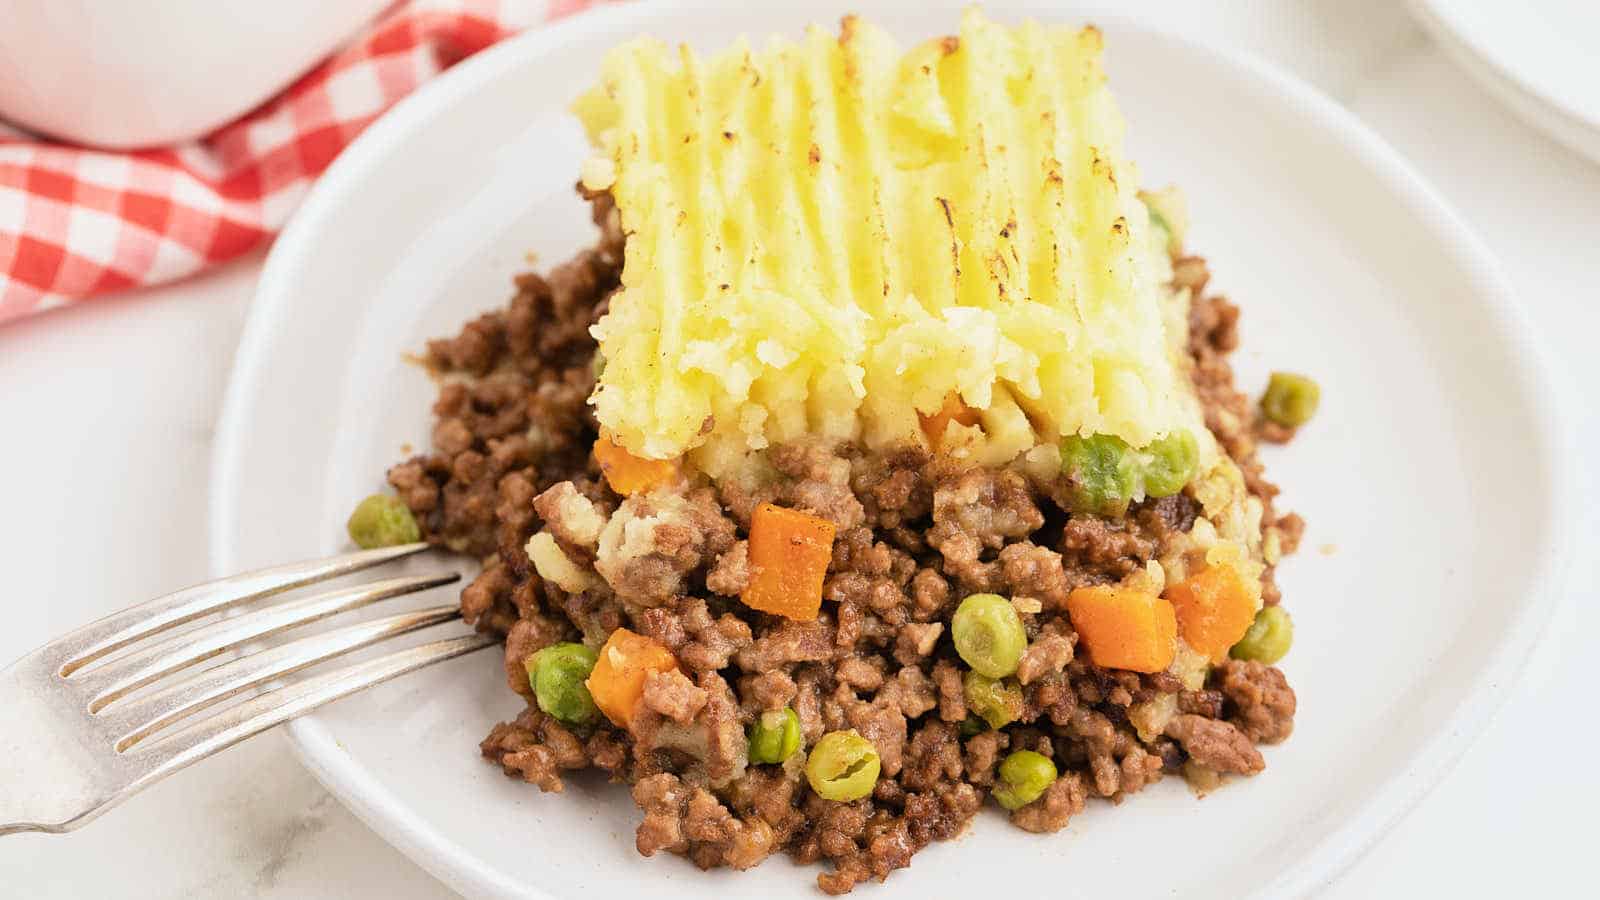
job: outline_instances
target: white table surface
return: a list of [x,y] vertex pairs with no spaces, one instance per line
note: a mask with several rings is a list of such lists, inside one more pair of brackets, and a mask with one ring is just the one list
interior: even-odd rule
[[[0,632],[0,659],[11,659],[77,622],[52,610],[51,598],[90,593],[108,610],[204,578],[208,466],[221,395],[260,263],[260,255],[183,285],[93,303],[0,328],[0,398],[8,423],[0,437],[0,469],[8,483],[0,523],[7,624]],[[1309,0],[1305,2],[1149,3],[1153,13],[1215,41],[1240,45],[1296,72],[1346,105],[1414,161],[1498,253],[1547,342],[1584,453],[1600,447],[1600,418],[1591,392],[1600,387],[1600,169],[1522,125],[1455,69],[1397,6],[1384,0]],[[1593,475],[1584,475],[1582,536],[1567,595],[1507,706],[1437,790],[1326,893],[1326,897],[1423,896],[1572,896],[1592,890],[1593,810],[1600,802],[1600,770],[1588,756],[1599,738],[1590,662],[1600,623],[1594,604],[1600,544],[1600,504]],[[0,894],[31,898],[322,897],[444,898],[451,893],[370,832],[302,770],[282,734],[270,733],[162,783],[75,835],[0,838]]]

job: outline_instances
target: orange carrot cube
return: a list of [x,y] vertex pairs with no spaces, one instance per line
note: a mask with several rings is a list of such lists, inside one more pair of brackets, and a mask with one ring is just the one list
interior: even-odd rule
[[801,621],[815,620],[819,611],[825,574],[831,561],[835,525],[829,520],[762,502],[753,513],[749,539],[750,580],[742,596],[743,602],[751,608]]
[[941,409],[930,415],[918,414],[921,427],[932,449],[938,451],[946,432],[948,424],[952,421],[967,427],[977,426],[980,421],[980,414],[962,401],[958,393],[953,391],[945,396]]
[[1255,602],[1241,576],[1233,566],[1220,564],[1206,567],[1182,582],[1169,586],[1164,595],[1174,606],[1180,631],[1185,641],[1195,650],[1210,657],[1213,663],[1219,663],[1228,656],[1229,649],[1243,637],[1255,618]]
[[585,683],[597,707],[614,723],[623,727],[629,727],[641,701],[646,680],[651,673],[671,671],[678,668],[677,660],[670,650],[658,641],[623,628],[619,628],[612,632],[599,651],[597,661]]
[[594,445],[593,452],[607,481],[613,490],[624,496],[652,489],[669,483],[676,479],[678,472],[676,464],[670,460],[655,460],[638,457],[603,435]]
[[1149,673],[1163,671],[1171,665],[1176,653],[1177,624],[1173,606],[1168,600],[1153,594],[1115,586],[1076,587],[1068,596],[1068,613],[1082,645],[1089,651],[1090,660],[1097,666]]

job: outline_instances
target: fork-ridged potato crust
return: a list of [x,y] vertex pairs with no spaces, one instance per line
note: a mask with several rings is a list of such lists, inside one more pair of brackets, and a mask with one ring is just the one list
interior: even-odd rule
[[1114,434],[1137,446],[1199,420],[1163,334],[1158,258],[1134,166],[1123,156],[1123,120],[1105,85],[1098,31],[1026,24],[1010,29],[969,11],[958,35],[904,51],[878,27],[847,18],[838,37],[814,28],[798,43],[777,39],[759,51],[742,44],[708,58],[646,38],[626,44],[607,56],[600,83],[575,106],[599,152],[584,168],[585,187],[612,193],[627,236],[623,288],[596,329],[607,364],[594,399],[599,421],[618,442],[642,457],[671,458],[692,450],[698,467],[714,476],[730,470],[747,451],[811,435],[850,438],[876,448],[919,439],[917,412],[932,413],[952,389],[983,416],[977,460],[1002,463],[1031,446],[1077,432]]

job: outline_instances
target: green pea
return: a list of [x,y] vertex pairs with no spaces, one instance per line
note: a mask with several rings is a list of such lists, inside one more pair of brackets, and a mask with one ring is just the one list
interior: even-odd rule
[[1164,438],[1151,444],[1148,449],[1150,460],[1144,468],[1144,487],[1147,496],[1159,498],[1177,494],[1194,476],[1198,468],[1199,458],[1198,444],[1189,430],[1176,430]]
[[1069,489],[1069,503],[1073,512],[1117,516],[1124,514],[1138,486],[1138,474],[1135,461],[1127,443],[1114,435],[1097,434],[1087,437],[1073,435],[1066,437],[1061,444],[1062,470]]
[[1020,685],[1013,679],[998,680],[984,675],[976,671],[968,671],[963,678],[963,691],[966,703],[970,711],[984,720],[991,728],[998,729],[1016,720],[1023,711],[1024,698]]
[[824,735],[811,750],[806,762],[805,771],[812,790],[825,800],[840,801],[852,801],[869,796],[875,787],[880,771],[880,760],[873,744],[852,728],[847,731],[835,731]]
[[988,730],[988,724],[980,718],[969,713],[958,727],[958,734],[961,739],[969,738]]
[[1042,795],[1056,779],[1058,772],[1054,762],[1048,757],[1033,751],[1021,750],[1009,754],[1000,764],[998,772],[999,779],[992,791],[992,795],[1006,810],[1015,810],[1032,802]]
[[385,494],[375,494],[366,498],[358,504],[347,521],[347,530],[350,537],[358,546],[367,549],[413,543],[420,540],[419,528],[409,508],[397,497]]
[[558,720],[570,724],[586,724],[594,720],[598,711],[585,682],[597,661],[596,651],[581,644],[573,643],[559,643],[545,648],[530,656],[525,664],[540,709]]
[[1253,622],[1245,634],[1230,650],[1230,656],[1242,660],[1253,660],[1268,664],[1274,664],[1285,656],[1291,647],[1293,638],[1293,623],[1287,612],[1278,606],[1265,606],[1257,613]]
[[1020,616],[1008,600],[995,594],[973,594],[963,600],[951,621],[951,634],[957,652],[970,668],[992,678],[1001,678],[1014,673],[1027,643],[1027,636]]
[[781,710],[763,712],[749,728],[749,759],[751,763],[762,764],[782,763],[800,747],[801,734],[798,716],[792,708],[786,707]]
[[1312,418],[1318,408],[1320,397],[1320,389],[1317,383],[1306,376],[1282,372],[1273,372],[1270,377],[1267,388],[1260,402],[1261,409],[1266,417],[1275,423],[1288,427],[1297,427],[1304,424]]

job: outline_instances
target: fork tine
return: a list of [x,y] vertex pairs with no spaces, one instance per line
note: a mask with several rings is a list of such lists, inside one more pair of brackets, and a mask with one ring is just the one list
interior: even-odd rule
[[490,635],[472,634],[436,641],[355,664],[274,690],[224,711],[211,718],[146,745],[135,745],[123,757],[131,761],[149,761],[149,767],[127,787],[127,794],[287,720],[338,699],[419,668],[498,644],[498,640]]
[[190,587],[117,612],[63,636],[51,645],[63,660],[58,674],[65,676],[87,664],[136,641],[216,611],[309,584],[345,575],[426,550],[428,544],[419,543],[369,550],[266,568]]
[[119,753],[173,723],[256,686],[378,642],[460,618],[459,606],[450,604],[390,616],[310,636],[207,669],[158,692],[134,699],[102,716],[103,727],[118,738],[114,747]]
[[196,631],[188,632],[113,661],[105,666],[73,679],[90,695],[89,712],[97,712],[128,693],[167,675],[249,642],[386,599],[456,582],[460,574],[453,573],[400,577],[347,588],[265,608]]

